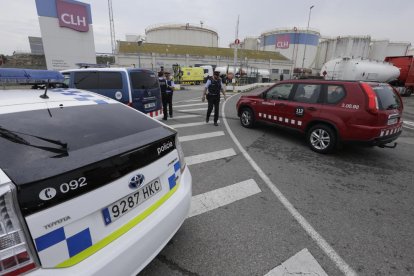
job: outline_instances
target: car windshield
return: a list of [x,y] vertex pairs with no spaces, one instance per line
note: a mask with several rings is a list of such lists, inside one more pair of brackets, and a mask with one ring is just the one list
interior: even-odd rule
[[392,109],[396,109],[400,108],[401,104],[400,98],[398,96],[394,91],[389,85],[374,85],[370,86],[372,87],[376,94],[378,99],[379,108],[382,110]]

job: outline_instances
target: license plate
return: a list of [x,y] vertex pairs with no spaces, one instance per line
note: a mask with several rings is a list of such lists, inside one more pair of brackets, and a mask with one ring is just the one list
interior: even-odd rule
[[160,181],[161,180],[157,179],[144,186],[138,190],[124,197],[103,209],[102,208],[102,212],[104,219],[105,224],[107,225],[117,220],[121,217],[157,194],[162,190],[162,186]]
[[398,122],[398,118],[390,118],[392,119],[388,119],[388,123],[386,124],[391,125],[396,124]]
[[144,105],[145,109],[147,109],[155,107],[155,103],[148,103]]

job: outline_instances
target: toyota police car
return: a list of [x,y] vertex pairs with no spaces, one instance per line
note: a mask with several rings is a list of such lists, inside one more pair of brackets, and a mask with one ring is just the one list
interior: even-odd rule
[[0,90],[0,275],[18,275],[24,273],[31,275],[135,275],[149,263],[173,236],[188,215],[191,198],[191,176],[175,131],[138,111],[109,98],[86,91],[75,89],[47,88],[64,77],[58,72],[15,69],[0,69],[0,81],[29,83],[37,87],[46,81],[45,89],[29,90]]

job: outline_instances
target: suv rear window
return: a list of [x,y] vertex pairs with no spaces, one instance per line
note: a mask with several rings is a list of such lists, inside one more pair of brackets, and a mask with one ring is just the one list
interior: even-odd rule
[[131,84],[133,89],[150,89],[157,88],[159,87],[158,80],[158,79],[153,72],[145,71],[132,71],[131,73],[130,71]]
[[401,102],[399,97],[389,85],[370,85],[376,94],[377,95],[379,108],[381,110],[393,109],[397,109],[401,107]]

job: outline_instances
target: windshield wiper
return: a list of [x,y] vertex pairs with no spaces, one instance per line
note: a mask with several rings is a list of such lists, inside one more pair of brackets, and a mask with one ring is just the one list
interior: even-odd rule
[[[63,143],[59,141],[46,138],[19,132],[6,129],[0,126],[0,137],[1,137],[10,141],[11,142],[28,146],[55,153],[59,154],[58,155],[52,157],[54,158],[58,158],[63,157],[68,155],[67,143]],[[57,148],[42,146],[34,145],[29,142],[23,138],[19,135],[17,134],[21,134],[36,138],[43,141],[61,146],[61,148]]]

